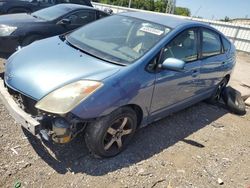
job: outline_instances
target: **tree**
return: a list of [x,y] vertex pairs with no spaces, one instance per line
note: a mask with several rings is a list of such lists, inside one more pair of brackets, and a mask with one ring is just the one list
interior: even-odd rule
[[184,16],[190,16],[191,14],[190,10],[188,8],[182,7],[176,7],[175,10],[174,14]]
[[[146,10],[160,12],[166,12],[167,0],[132,0],[131,8],[141,9]],[[95,1],[106,4],[108,4],[120,6],[128,7],[129,0],[93,0]]]
[[229,22],[230,20],[230,19],[227,15],[224,20],[225,22]]
[[166,0],[158,0],[154,2],[155,6],[155,7],[154,11],[157,12],[166,12],[167,2]]
[[227,15],[224,19],[220,19],[219,21],[228,22],[230,21],[230,19]]

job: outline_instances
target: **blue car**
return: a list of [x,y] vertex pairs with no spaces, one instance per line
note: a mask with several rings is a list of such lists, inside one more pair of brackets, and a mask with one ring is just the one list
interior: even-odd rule
[[34,134],[41,134],[43,138],[61,144],[69,142],[80,132],[84,130],[86,145],[95,156],[104,157],[115,156],[123,150],[133,138],[137,129],[163,118],[170,114],[178,111],[205,99],[214,101],[219,98],[221,91],[227,84],[235,64],[235,46],[221,33],[208,25],[198,22],[168,16],[137,12],[130,12],[111,16],[89,24],[69,34],[58,36],[35,42],[12,55],[7,61],[3,80],[0,85],[0,96],[14,118]]

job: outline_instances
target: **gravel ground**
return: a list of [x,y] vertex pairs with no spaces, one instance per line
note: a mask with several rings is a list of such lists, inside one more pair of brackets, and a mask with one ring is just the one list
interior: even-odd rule
[[[138,131],[132,144],[122,153],[116,157],[108,159],[94,159],[88,152],[84,143],[83,136],[79,135],[74,141],[67,145],[63,146],[58,146],[42,142],[17,125],[0,102],[0,187],[11,187],[15,186],[28,187],[120,187],[165,187],[169,188],[180,187],[241,187],[246,188],[250,186],[250,117],[249,109],[245,116],[239,116],[231,114],[221,105],[214,106],[202,102],[196,105],[179,112]],[[250,62],[249,56],[241,58],[241,61]],[[2,63],[0,63],[0,69],[2,69]]]

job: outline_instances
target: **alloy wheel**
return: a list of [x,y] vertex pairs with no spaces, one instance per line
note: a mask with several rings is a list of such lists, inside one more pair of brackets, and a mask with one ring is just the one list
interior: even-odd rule
[[115,120],[107,130],[107,132],[104,138],[104,150],[106,151],[113,150],[121,150],[121,149],[126,141],[126,140],[133,131],[131,119],[128,117],[125,117]]

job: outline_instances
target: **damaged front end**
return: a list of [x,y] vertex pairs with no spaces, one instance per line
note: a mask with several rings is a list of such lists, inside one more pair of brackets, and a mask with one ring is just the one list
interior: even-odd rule
[[56,143],[60,144],[64,144],[69,142],[73,140],[79,133],[83,131],[86,126],[87,122],[83,121],[79,118],[68,112],[66,115],[60,115],[44,112],[40,110],[35,107],[37,101],[18,92],[5,85],[3,80],[4,79],[0,78],[0,97],[3,102],[14,119],[33,134],[42,136],[42,138],[48,141],[51,140]]

